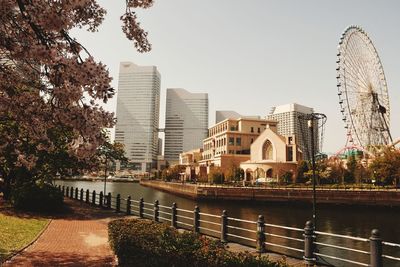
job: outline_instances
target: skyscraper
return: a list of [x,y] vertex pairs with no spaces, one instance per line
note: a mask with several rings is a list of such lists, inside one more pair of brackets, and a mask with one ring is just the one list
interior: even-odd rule
[[183,89],[167,89],[166,104],[165,140],[165,146],[164,151],[165,159],[171,164],[179,163],[179,153],[197,148],[201,148],[203,140],[207,137],[208,129],[208,94],[204,93],[191,93]]
[[158,150],[159,104],[160,106],[160,74],[155,66],[139,66],[131,62],[121,62],[119,76],[117,102],[117,122],[116,127],[115,140],[124,144],[126,155],[132,168],[136,170],[144,171],[148,171],[156,167]]
[[[314,112],[313,108],[307,107],[296,103],[287,104],[278,106],[272,108],[270,114],[265,117],[270,120],[274,120],[278,121],[277,130],[279,135],[288,136],[296,136],[299,146],[303,153],[303,158],[306,160],[310,159],[311,155],[311,137],[310,132],[307,125],[307,121],[301,120],[297,117],[304,114],[310,114]],[[319,145],[318,127],[314,127],[315,149],[315,153],[319,152]]]
[[240,114],[234,111],[229,110],[225,110],[221,111],[217,110],[216,113],[216,117],[215,122],[216,124],[224,120],[229,119],[240,119],[238,118],[247,119],[251,119],[258,120],[262,118],[259,116],[253,115],[255,116],[250,116],[246,115],[246,116]]

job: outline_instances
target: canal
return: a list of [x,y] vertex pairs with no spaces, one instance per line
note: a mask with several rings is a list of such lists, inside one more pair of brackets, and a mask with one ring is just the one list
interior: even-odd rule
[[[184,198],[143,186],[137,183],[115,183],[107,183],[107,193],[110,192],[114,196],[119,193],[123,197],[130,195],[133,199],[137,200],[143,197],[146,202],[153,202],[157,199],[161,205],[170,206],[174,201],[179,208],[193,210],[196,205],[200,207],[200,212],[219,215],[226,209],[228,216],[248,220],[256,221],[259,215],[264,215],[266,223],[299,228],[304,228],[305,222],[311,219],[312,213],[312,208],[310,204],[262,203],[243,201],[197,201]],[[367,238],[371,236],[371,230],[375,228],[379,229],[383,240],[387,242],[400,243],[400,213],[398,208],[357,207],[328,205],[317,205],[317,231]],[[103,191],[104,187],[104,182],[68,181],[58,181],[56,184],[76,187],[98,192]],[[319,237],[318,242],[329,242],[339,246],[346,246],[368,251],[369,243],[363,244],[346,240],[344,241],[329,237]],[[356,254],[325,247],[321,252],[334,254],[338,256],[346,256],[350,259],[368,262],[368,255]],[[292,233],[284,229],[271,229],[271,233],[301,238],[301,233]],[[400,248],[384,248],[384,254],[400,257]],[[385,266],[400,266],[400,262],[388,261]],[[330,260],[336,266],[352,266]],[[281,248],[271,249],[278,252],[288,252]],[[270,241],[276,241],[276,237],[272,237]],[[301,244],[297,244],[297,248],[301,248]],[[294,256],[301,257],[301,253]]]

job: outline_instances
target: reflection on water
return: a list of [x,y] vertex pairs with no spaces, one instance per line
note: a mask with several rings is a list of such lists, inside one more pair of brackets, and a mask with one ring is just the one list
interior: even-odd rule
[[[111,192],[113,196],[119,193],[125,198],[129,195],[136,200],[143,197],[145,202],[152,202],[159,200],[160,205],[171,206],[175,201],[179,208],[193,210],[197,204],[200,208],[201,212],[215,214],[222,214],[223,209],[228,212],[228,216],[248,220],[257,221],[258,215],[264,215],[265,223],[294,227],[303,229],[306,221],[311,219],[312,212],[311,205],[306,204],[264,203],[245,201],[196,201],[184,198],[133,183],[107,183],[107,193]],[[354,207],[327,205],[317,205],[317,223],[318,231],[369,238],[372,229],[376,228],[380,229],[383,240],[389,242],[400,243],[400,214],[399,209],[391,208],[365,207]],[[318,236],[318,242],[334,244],[340,246],[351,247],[369,251],[369,243],[341,239],[325,236]],[[350,254],[339,250],[320,246],[320,253],[342,256],[352,260],[357,260],[368,263],[368,255],[354,253]],[[81,181],[75,182],[60,181],[56,184],[76,187],[98,192],[104,190],[104,184],[100,182],[85,182]],[[266,232],[302,239],[302,232],[292,231],[266,226]],[[400,257],[400,249],[393,249],[384,247],[384,253]],[[293,240],[283,242],[292,247],[302,248],[303,244]],[[267,236],[267,242],[273,242],[283,243],[282,238]],[[338,263],[333,260],[326,260],[337,266],[347,266],[342,263]],[[235,226],[250,228],[251,226],[235,222]],[[397,266],[394,261],[388,261],[385,266]],[[283,249],[268,247],[278,252],[288,252]],[[302,257],[301,253],[291,253],[292,255]],[[253,237],[250,232],[248,237]]]

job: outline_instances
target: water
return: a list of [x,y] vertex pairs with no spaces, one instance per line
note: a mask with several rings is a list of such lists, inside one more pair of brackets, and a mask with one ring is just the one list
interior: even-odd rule
[[[137,183],[107,183],[107,193],[110,192],[114,196],[119,193],[123,197],[131,196],[135,201],[143,196],[145,202],[153,203],[157,199],[161,205],[170,206],[175,201],[179,208],[193,210],[196,205],[200,208],[201,212],[220,215],[224,209],[228,212],[228,216],[248,220],[257,221],[258,215],[264,215],[266,223],[299,228],[303,229],[306,221],[311,219],[312,213],[312,204],[263,203],[246,201],[197,201],[184,198],[143,186]],[[358,207],[327,205],[317,205],[317,230],[331,233],[369,238],[372,229],[376,228],[380,230],[382,239],[387,242],[400,243],[400,209],[396,208],[362,207]],[[369,243],[345,240],[324,236],[318,236],[318,242],[327,243],[356,248],[367,251],[369,250]],[[357,253],[349,253],[335,249],[321,247],[320,253],[345,257],[349,259],[368,263],[368,255]],[[104,187],[104,182],[60,181],[56,184],[76,187],[98,192],[103,191]],[[302,239],[302,233],[275,228],[267,227],[266,231],[274,234],[285,235]],[[276,237],[267,237],[267,242],[283,244],[302,249],[302,243],[295,241],[286,241]],[[395,249],[384,247],[384,254],[400,257],[400,248]],[[396,265],[396,261],[386,261],[385,266],[400,266],[400,262]],[[327,261],[338,266],[345,266],[347,265],[327,258]],[[288,253],[285,249],[268,247],[274,251]],[[238,224],[238,226],[253,229],[255,225]],[[297,257],[301,257],[302,253],[290,252]],[[255,234],[249,233],[249,237],[253,238]]]

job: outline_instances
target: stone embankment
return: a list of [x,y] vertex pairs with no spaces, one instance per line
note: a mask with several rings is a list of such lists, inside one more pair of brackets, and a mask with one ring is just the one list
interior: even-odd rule
[[[141,180],[140,185],[151,187],[163,191],[189,198],[199,200],[205,199],[212,200],[241,200],[275,202],[311,202],[313,197],[313,193],[311,188],[287,188],[281,187],[277,188],[255,187],[240,187],[218,186],[213,186],[190,184],[185,184],[168,182],[149,180]],[[339,189],[317,189],[316,194],[318,203],[354,205],[387,206],[400,207],[400,190],[360,190],[354,189],[349,190]]]

